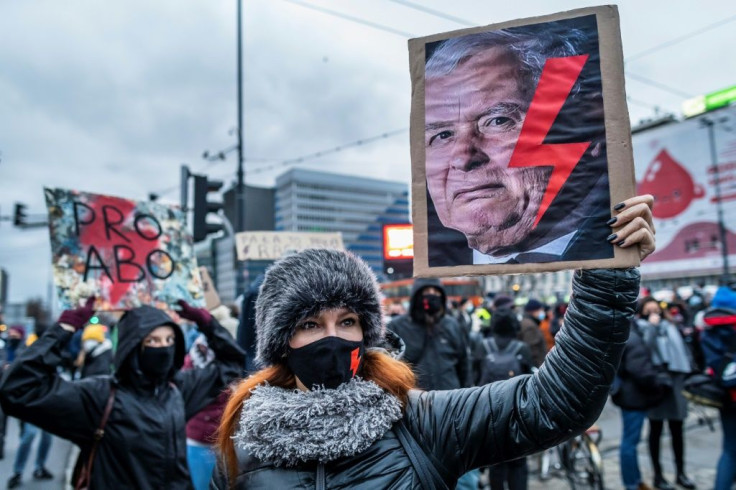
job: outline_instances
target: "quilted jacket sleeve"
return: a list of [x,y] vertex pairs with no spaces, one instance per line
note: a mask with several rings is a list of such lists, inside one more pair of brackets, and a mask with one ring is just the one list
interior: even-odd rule
[[556,344],[537,373],[533,375],[521,376],[481,387],[438,392],[412,392],[405,419],[411,431],[450,483],[468,470],[524,456],[555,445],[583,431],[593,424],[603,408],[627,338],[639,284],[639,272],[635,269],[576,270],[573,281],[573,295],[565,317],[564,326],[556,337]]

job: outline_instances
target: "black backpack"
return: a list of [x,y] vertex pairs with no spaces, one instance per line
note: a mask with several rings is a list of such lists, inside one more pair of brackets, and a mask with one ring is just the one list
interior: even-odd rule
[[486,355],[482,362],[480,380],[480,384],[485,384],[496,381],[503,380],[525,373],[524,365],[520,352],[524,344],[519,340],[512,340],[502,351],[498,346],[494,338],[491,337],[484,340],[483,344],[486,351]]

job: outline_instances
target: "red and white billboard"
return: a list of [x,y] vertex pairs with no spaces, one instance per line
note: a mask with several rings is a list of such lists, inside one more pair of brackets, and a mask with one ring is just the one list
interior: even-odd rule
[[[721,242],[718,221],[716,189],[716,173],[718,178],[729,253],[729,264],[736,265],[736,107],[731,107],[681,122],[634,134],[632,138],[638,193],[650,193],[656,198],[653,210],[657,241],[657,251],[641,264],[641,272],[648,278],[663,278],[715,274],[720,274],[723,266]],[[713,123],[713,149],[707,126],[703,122],[704,117]],[[717,171],[713,164],[713,157],[717,163]]]

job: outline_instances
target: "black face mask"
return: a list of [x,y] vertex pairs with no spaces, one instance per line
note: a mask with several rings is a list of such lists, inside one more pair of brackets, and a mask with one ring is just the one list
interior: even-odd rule
[[330,336],[296,349],[291,350],[287,358],[287,365],[305,386],[310,389],[316,386],[323,386],[328,389],[334,389],[361,373],[364,353],[364,346],[362,341],[352,342],[334,336]]
[[159,380],[165,378],[173,367],[175,351],[175,345],[164,347],[144,347],[139,353],[139,366],[142,372],[151,378]]
[[8,341],[9,348],[15,350],[20,344],[22,339],[16,338],[9,338]]
[[421,299],[422,303],[421,302],[422,309],[425,313],[431,316],[434,316],[441,312],[443,307],[443,301],[441,296],[437,295],[422,295]]

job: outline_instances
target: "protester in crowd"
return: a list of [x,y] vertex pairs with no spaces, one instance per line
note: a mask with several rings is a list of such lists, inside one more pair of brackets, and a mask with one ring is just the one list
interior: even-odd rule
[[622,433],[619,451],[622,482],[626,490],[648,490],[652,488],[642,481],[641,473],[639,468],[637,448],[648,409],[657,404],[672,387],[672,382],[668,374],[656,370],[652,364],[650,351],[643,341],[636,321],[632,321],[631,329],[612,390],[613,402],[621,409],[622,421]]
[[[409,313],[393,320],[386,326],[406,343],[406,351],[404,358],[412,367],[420,388],[427,390],[445,390],[472,386],[472,373],[469,352],[469,338],[456,321],[446,310],[447,300],[445,290],[438,279],[416,279],[413,285],[410,302]],[[458,488],[476,489],[479,475],[475,472],[461,478],[458,482]]]
[[[520,375],[531,373],[533,364],[530,348],[526,343],[516,338],[519,328],[519,322],[516,314],[507,309],[498,311],[493,315],[491,323],[492,336],[483,340],[483,344],[486,354],[482,364],[478,386]],[[528,485],[528,472],[527,457],[522,457],[511,461],[499,463],[488,468],[488,474],[491,490],[526,490]]]
[[[37,435],[39,441],[37,449],[33,474],[33,478],[37,480],[50,480],[54,478],[53,474],[45,467],[52,441],[52,436],[48,433],[31,424],[20,421],[20,440],[13,466],[13,473],[7,483],[7,488],[11,489],[20,486],[22,482],[22,477],[33,443]],[[14,359],[18,357],[44,333],[46,326],[38,323],[33,334],[23,341],[24,330],[20,327],[14,330],[14,338],[20,335],[21,342],[13,342],[14,347],[13,354]]]
[[518,338],[526,343],[530,348],[535,368],[541,366],[547,353],[547,347],[543,332],[540,328],[541,321],[546,317],[545,309],[545,305],[533,298],[528,301],[524,307],[524,315],[521,321],[521,326]]
[[[382,332],[379,288],[369,266],[350,253],[333,250],[307,250],[277,262],[267,272],[256,306],[257,354],[263,369],[239,383],[227,405],[217,439],[222,461],[217,467],[212,488],[345,488],[359,484],[366,488],[413,488],[454,487],[459,477],[472,469],[512,460],[560,443],[590,427],[603,409],[628,331],[639,283],[637,269],[582,270],[573,275],[573,296],[564,327],[557,337],[558,349],[553,350],[539,372],[483,386],[457,390],[415,391],[412,368],[386,354],[381,347]],[[624,201],[616,226],[624,247],[639,246],[641,259],[654,251],[649,195]]]
[[685,445],[683,429],[684,420],[687,415],[687,401],[682,392],[686,376],[692,372],[692,361],[681,335],[676,326],[665,319],[659,302],[653,296],[640,299],[638,326],[645,343],[651,351],[653,366],[671,378],[672,388],[664,398],[648,412],[650,431],[648,441],[654,476],[653,487],[662,490],[670,490],[674,488],[664,477],[660,460],[660,444],[665,419],[669,426],[676,469],[676,484],[689,490],[696,488],[694,483],[687,476],[685,470]]
[[[195,490],[204,490],[208,488],[216,460],[213,446],[215,439],[215,434],[230,393],[229,390],[223,390],[216,399],[206,406],[187,422],[186,428],[187,442],[187,460],[191,477]],[[214,351],[209,348],[206,336],[201,334],[193,343],[185,357],[183,369],[203,369],[213,362],[216,356]],[[237,334],[238,322],[230,308],[224,305],[220,305],[210,311],[212,315],[231,335]]]
[[77,363],[77,367],[80,368],[80,378],[98,375],[107,375],[111,373],[113,358],[112,342],[106,338],[107,327],[100,324],[90,324],[84,328],[82,336],[82,346]]
[[[0,354],[0,378],[3,373],[10,365],[14,360],[18,352],[24,348],[23,342],[25,335],[25,330],[19,326],[10,326],[4,340],[4,346]],[[0,405],[0,459],[4,459],[4,449],[7,426],[7,416]]]
[[548,352],[554,345],[554,337],[552,333],[552,328],[551,324],[553,313],[553,308],[545,303],[544,308],[544,318],[540,322],[539,328],[542,333],[544,337],[546,350]]
[[57,373],[62,348],[76,330],[81,329],[93,315],[93,297],[83,307],[63,312],[57,324],[47,330],[34,345],[21,354],[0,383],[0,402],[7,413],[75,443],[81,450],[78,468],[89,461],[96,431],[105,419],[104,435],[97,445],[89,480],[89,488],[135,488],[140,489],[189,488],[191,484],[186,462],[185,422],[217,396],[228,383],[242,372],[243,354],[226,330],[206,311],[181,302],[181,317],[195,322],[215,354],[214,362],[202,369],[179,372],[184,359],[184,336],[180,328],[165,312],[149,306],[143,306],[127,311],[118,324],[118,347],[114,360],[115,375],[95,376],[76,381],[65,381]]
[[564,316],[568,305],[567,302],[562,301],[557,303],[554,308],[550,325],[550,333],[552,336],[553,341],[552,346],[554,346],[554,338],[561,328],[564,321]]
[[419,387],[426,390],[446,390],[471,386],[472,382],[467,340],[454,318],[446,314],[446,292],[438,279],[415,279],[411,294],[409,312],[391,321],[386,327],[402,338],[406,345],[404,360],[412,366]]
[[264,279],[264,274],[259,274],[250,284],[243,297],[240,310],[239,323],[236,338],[238,344],[246,354],[244,368],[246,375],[257,371],[254,361],[255,357],[256,335],[255,330],[255,306],[260,287]]
[[711,307],[705,311],[704,320],[705,326],[702,339],[702,346],[705,357],[705,364],[710,372],[724,389],[723,405],[720,411],[722,434],[722,451],[718,462],[715,483],[715,490],[730,490],[736,477],[736,380],[731,372],[727,368],[736,357],[736,293],[729,286],[721,286],[716,292],[711,303]]

